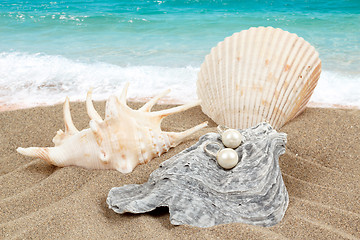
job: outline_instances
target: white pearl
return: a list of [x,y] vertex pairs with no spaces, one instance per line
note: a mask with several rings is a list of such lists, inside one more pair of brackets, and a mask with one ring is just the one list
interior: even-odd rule
[[235,150],[234,150],[230,148],[225,148],[218,152],[217,157],[217,161],[219,165],[225,169],[230,169],[236,166],[238,162],[238,155]]
[[223,144],[227,147],[229,148],[233,148],[233,149],[238,147],[244,139],[244,138],[240,132],[234,129],[229,129],[225,131],[224,131],[221,136]]

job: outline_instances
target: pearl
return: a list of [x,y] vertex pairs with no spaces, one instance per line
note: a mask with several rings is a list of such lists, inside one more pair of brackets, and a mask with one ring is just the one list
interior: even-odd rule
[[234,129],[229,129],[225,131],[224,131],[221,136],[223,144],[227,147],[230,148],[236,148],[245,140],[241,133],[238,131]]
[[226,148],[224,149],[223,149],[217,153],[217,161],[220,166],[225,169],[230,169],[236,166],[238,162],[238,155],[235,150],[234,150],[230,148]]

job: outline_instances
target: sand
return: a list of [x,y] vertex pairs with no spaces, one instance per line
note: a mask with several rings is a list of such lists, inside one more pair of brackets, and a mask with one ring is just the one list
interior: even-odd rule
[[[168,211],[165,207],[146,214],[118,214],[107,208],[106,199],[110,188],[132,183],[140,184],[146,181],[151,172],[155,170],[161,162],[195,143],[199,137],[207,132],[215,131],[216,124],[211,121],[198,107],[170,117],[163,122],[163,130],[181,131],[204,121],[210,120],[210,126],[191,137],[187,141],[145,165],[138,166],[132,173],[125,175],[114,170],[89,170],[76,167],[67,167],[61,168],[49,165],[43,161],[22,156],[14,150],[19,146],[52,146],[51,140],[59,128],[63,129],[62,114],[62,105],[42,107],[3,112],[0,115],[0,239],[192,239],[352,239],[360,239],[360,110],[307,108],[304,113],[279,130],[288,134],[288,141],[285,154],[280,157],[280,164],[284,180],[289,194],[290,202],[284,218],[279,224],[269,228],[265,228],[238,223],[217,226],[205,229],[187,226],[174,226],[170,224]],[[86,113],[84,103],[72,103],[72,112],[75,125],[80,129],[87,128],[89,119]],[[104,112],[104,102],[96,102],[95,106],[102,116]]]

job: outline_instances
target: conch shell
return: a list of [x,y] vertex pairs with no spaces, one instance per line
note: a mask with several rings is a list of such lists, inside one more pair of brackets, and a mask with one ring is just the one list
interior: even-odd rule
[[129,83],[126,84],[120,97],[111,96],[106,103],[105,117],[104,121],[96,111],[91,100],[92,91],[88,91],[86,102],[87,111],[90,118],[90,128],[78,131],[72,121],[70,113],[69,99],[66,98],[63,109],[65,126],[65,132],[59,130],[53,140],[55,147],[46,147],[42,148],[36,147],[23,148],[19,147],[17,151],[22,154],[27,156],[40,158],[53,165],[60,166],[68,166],[72,165],[92,169],[115,169],[123,173],[130,173],[138,164],[145,164],[155,157],[178,145],[183,139],[197,131],[207,126],[207,121],[183,132],[163,132],[160,127],[162,119],[172,114],[184,111],[200,104],[200,101],[156,112],[149,112],[159,99],[169,93],[170,89],[156,96],[138,110],[131,109],[126,103],[126,96]]

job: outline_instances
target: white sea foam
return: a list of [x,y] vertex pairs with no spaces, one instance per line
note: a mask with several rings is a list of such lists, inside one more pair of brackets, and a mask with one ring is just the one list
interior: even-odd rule
[[330,104],[348,105],[353,106],[360,107],[360,75],[348,74],[330,71],[322,71],[318,84],[311,98],[312,102],[327,104],[332,105]]
[[174,68],[151,66],[120,66],[104,63],[87,63],[75,61],[59,56],[52,56],[37,54],[32,55],[20,53],[0,53],[0,102],[30,106],[58,103],[64,101],[65,97],[69,96],[72,101],[85,101],[86,93],[90,88],[94,89],[93,96],[94,100],[103,100],[113,94],[120,94],[123,87],[126,82],[131,82],[128,95],[131,98],[138,98],[149,97],[169,88],[172,90],[168,97],[174,101],[181,103],[196,99],[196,77],[199,69],[194,67]]
[[[93,96],[94,100],[103,100],[113,94],[119,94],[126,82],[130,82],[129,98],[142,98],[152,96],[168,88],[173,89],[168,98],[174,102],[183,103],[196,99],[196,81],[199,67],[183,67],[175,68],[155,66],[121,66],[105,63],[88,63],[71,60],[61,56],[52,56],[40,54],[10,53],[0,53],[0,103],[18,104],[26,107],[47,104],[53,104],[63,102],[66,96],[70,97],[71,101],[84,101],[88,90],[92,87],[94,91]],[[360,106],[360,75],[351,76],[335,72],[323,71],[311,101],[321,103]]]

